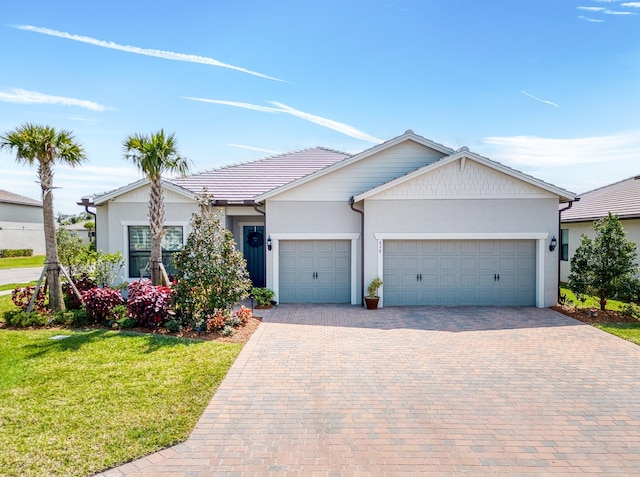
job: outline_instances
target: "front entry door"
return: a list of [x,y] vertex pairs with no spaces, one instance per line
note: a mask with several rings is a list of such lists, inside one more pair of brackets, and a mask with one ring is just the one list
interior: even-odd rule
[[266,284],[265,279],[264,244],[265,240],[264,235],[264,226],[243,226],[243,254],[247,264],[247,269],[254,287],[265,287]]

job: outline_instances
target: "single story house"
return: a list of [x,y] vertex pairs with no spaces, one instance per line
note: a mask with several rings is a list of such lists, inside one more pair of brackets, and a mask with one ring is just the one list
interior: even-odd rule
[[[381,305],[502,305],[546,307],[557,304],[558,250],[549,245],[559,232],[558,203],[573,201],[574,194],[469,151],[466,147],[455,150],[429,140],[411,131],[354,155],[318,147],[216,169],[164,182],[167,233],[164,246],[168,263],[171,251],[180,249],[188,233],[190,216],[197,208],[196,196],[205,190],[213,195],[212,206],[219,207],[226,227],[232,231],[255,285],[271,287],[279,303],[361,303],[366,285],[377,275],[385,282],[379,291]],[[92,197],[96,212],[97,248],[110,252],[121,251],[126,259],[126,281],[139,277],[148,260],[150,245],[147,211],[150,184],[144,179],[114,191]]]
[[42,202],[8,191],[0,189],[0,249],[33,249],[34,255],[45,255],[45,247]]
[[567,282],[570,271],[570,261],[581,242],[581,238],[583,234],[591,238],[595,236],[592,223],[606,216],[610,212],[619,218],[626,233],[626,239],[640,244],[640,176],[635,176],[579,195],[579,201],[573,203],[571,207],[561,212],[561,281]]

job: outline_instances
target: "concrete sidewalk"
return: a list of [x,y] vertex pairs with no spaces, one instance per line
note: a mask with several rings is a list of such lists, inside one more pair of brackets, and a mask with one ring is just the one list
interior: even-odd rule
[[117,477],[125,476],[302,475],[334,476],[341,475],[640,475],[640,347],[547,309],[523,308],[387,308],[373,312],[350,306],[316,305],[281,305],[264,313],[264,320],[233,365],[187,442],[97,475]]
[[[27,283],[31,281],[38,280],[42,272],[42,267],[35,267],[31,268],[22,268],[4,269],[0,269],[0,285],[10,284],[14,283],[18,284],[23,283]],[[0,291],[0,295],[6,294],[10,294],[12,290],[8,290],[4,291]]]

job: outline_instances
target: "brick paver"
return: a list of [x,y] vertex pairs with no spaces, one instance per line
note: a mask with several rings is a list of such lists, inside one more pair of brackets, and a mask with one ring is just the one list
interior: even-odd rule
[[264,313],[264,321],[240,355],[210,403],[189,440],[174,447],[98,475],[118,477],[127,476],[292,475],[527,475],[640,474],[640,347],[546,309],[522,308],[387,308],[370,312],[354,306],[310,305],[282,305]]

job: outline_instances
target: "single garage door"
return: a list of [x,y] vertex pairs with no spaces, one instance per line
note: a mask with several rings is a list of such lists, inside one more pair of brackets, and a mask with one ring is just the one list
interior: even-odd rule
[[280,280],[279,299],[281,303],[351,303],[350,240],[282,240],[280,244]]
[[421,241],[384,241],[384,305],[470,305],[493,306],[535,306],[536,254],[534,240],[425,240]]

